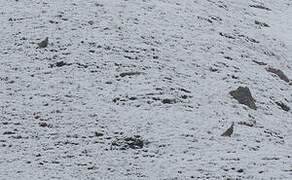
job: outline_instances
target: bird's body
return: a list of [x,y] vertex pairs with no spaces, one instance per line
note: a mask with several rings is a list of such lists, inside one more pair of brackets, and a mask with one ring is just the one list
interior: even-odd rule
[[229,136],[230,137],[232,135],[234,126],[234,122],[232,122],[232,125],[220,136]]
[[44,40],[39,43],[38,42],[38,46],[39,48],[43,48],[47,47],[48,43],[48,37],[46,37],[45,40]]

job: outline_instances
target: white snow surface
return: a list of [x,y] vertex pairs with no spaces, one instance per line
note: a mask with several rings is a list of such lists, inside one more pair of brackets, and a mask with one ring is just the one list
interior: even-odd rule
[[[283,110],[276,102],[282,102],[292,109],[292,83],[281,80],[278,76],[267,71],[268,67],[280,69],[288,78],[292,79],[292,0],[286,0],[149,0],[0,0],[0,7],[0,141],[0,179],[97,179],[132,180],[231,179],[292,179],[292,112]],[[251,109],[235,100],[229,93],[240,86],[249,88],[257,106],[256,110]],[[121,148],[114,143],[128,137],[140,136],[143,141],[143,148]],[[231,137],[222,137],[221,135],[232,123],[236,123]],[[38,48],[37,43],[41,41],[49,36],[49,45],[45,48]],[[259,24],[255,21],[268,25]]]

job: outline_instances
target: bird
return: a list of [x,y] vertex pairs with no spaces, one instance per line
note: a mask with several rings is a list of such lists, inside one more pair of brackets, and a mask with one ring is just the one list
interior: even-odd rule
[[48,43],[48,37],[46,37],[45,40],[44,40],[39,43],[38,42],[38,46],[39,48],[43,48],[47,47]]
[[230,137],[232,135],[234,126],[234,122],[232,122],[232,125],[220,136],[229,136]]

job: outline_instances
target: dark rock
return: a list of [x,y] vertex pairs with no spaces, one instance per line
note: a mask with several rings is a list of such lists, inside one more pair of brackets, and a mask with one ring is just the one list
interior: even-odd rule
[[162,102],[164,104],[172,104],[176,103],[176,99],[163,99]]
[[224,33],[220,32],[219,35],[223,36],[223,37],[231,39],[235,39],[235,37],[231,35]]
[[265,10],[270,11],[272,10],[268,8],[261,5],[248,5],[251,7]]
[[251,127],[255,126],[255,122],[244,122],[242,121],[237,124],[246,126]]
[[220,71],[216,68],[211,67],[208,69],[212,72],[215,72]]
[[233,133],[234,126],[234,122],[232,122],[232,125],[220,136],[229,136],[230,137]]
[[192,92],[183,88],[180,88],[178,89],[186,93],[190,93]]
[[96,137],[100,137],[105,135],[104,134],[99,132],[96,132],[94,133]]
[[145,143],[141,140],[137,138],[129,137],[124,139],[128,145],[130,147],[128,148],[135,149],[139,149],[143,148],[144,144]]
[[53,126],[49,124],[48,124],[45,122],[40,122],[39,125],[41,127],[46,127],[51,128]]
[[242,169],[237,170],[238,173],[241,173],[245,171]]
[[267,63],[262,62],[254,60],[253,61],[253,62],[259,65],[267,65]]
[[136,97],[130,97],[129,100],[136,100],[138,98]]
[[243,104],[247,106],[252,109],[256,110],[257,108],[254,101],[255,101],[252,96],[250,91],[248,87],[241,87],[237,88],[237,89],[230,92],[230,95],[234,98],[241,104]]
[[133,136],[135,137],[129,137],[121,138],[116,140],[111,143],[112,147],[112,149],[114,149],[118,148],[119,150],[136,149],[142,149],[144,147],[145,143],[145,141],[140,138],[142,137],[138,136]]
[[289,107],[285,104],[284,103],[279,101],[280,102],[276,102],[277,105],[283,109],[281,110],[287,111],[287,113],[290,109],[290,107]]
[[262,22],[255,20],[255,24],[259,25],[263,27],[271,27],[269,25],[263,22]]
[[10,135],[15,134],[15,132],[7,131],[2,134],[4,135]]
[[48,37],[46,37],[45,40],[44,40],[39,43],[38,42],[38,46],[39,48],[43,48],[47,47],[48,43]]
[[267,71],[277,75],[281,80],[285,80],[284,81],[289,83],[289,79],[288,78],[283,72],[282,70],[281,72],[281,70],[269,67],[265,69],[267,70]]
[[50,68],[57,67],[62,67],[68,65],[66,66],[73,65],[71,63],[67,63],[63,61],[58,61],[60,62],[56,62],[55,64],[50,64],[49,68],[50,66]]
[[143,73],[140,72],[125,72],[120,74],[121,77],[130,76],[139,75]]
[[247,37],[246,36],[246,41],[248,41],[254,43],[259,43],[259,41],[253,38]]

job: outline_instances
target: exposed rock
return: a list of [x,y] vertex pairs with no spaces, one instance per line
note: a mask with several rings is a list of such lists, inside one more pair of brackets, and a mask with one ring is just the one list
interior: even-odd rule
[[245,171],[242,169],[237,170],[238,173],[243,173]]
[[143,73],[140,72],[125,72],[120,74],[121,77],[130,76],[139,75]]
[[96,132],[94,133],[96,137],[100,137],[105,135],[104,134],[99,132]]
[[267,65],[267,63],[262,62],[254,60],[253,61],[253,62],[259,65]]
[[7,131],[2,134],[4,135],[11,135],[16,133],[11,131]]
[[264,5],[248,5],[251,7],[265,10],[270,11],[272,10],[268,8],[263,6]]
[[41,127],[46,127],[51,128],[54,127],[50,124],[45,123],[47,122],[40,122],[39,125]]
[[256,122],[255,121],[249,122],[247,122],[242,121],[238,122],[239,125],[243,125],[246,126],[251,127],[255,126]]
[[44,40],[39,43],[38,42],[38,46],[39,48],[43,48],[47,47],[48,43],[48,37],[46,37],[45,40]]
[[141,149],[143,148],[145,143],[144,140],[142,140],[140,136],[136,135],[138,136],[131,137],[127,137],[119,139],[116,140],[111,143],[112,147],[112,149],[115,149],[115,147],[119,147],[117,148],[121,150],[134,149]]
[[220,35],[227,38],[231,39],[235,39],[235,37],[229,34],[220,32],[219,35]]
[[50,68],[57,67],[69,66],[72,65],[71,63],[67,63],[63,61],[58,61],[60,62],[56,62],[55,64],[50,64],[49,68],[50,66]]
[[281,109],[288,112],[290,109],[290,107],[289,107],[285,104],[282,102],[279,101],[275,103],[280,107],[281,107]]
[[234,126],[234,122],[232,122],[232,125],[220,136],[229,136],[230,137],[233,133]]
[[277,75],[280,79],[286,81],[284,82],[289,82],[289,80],[287,76],[282,72],[284,71],[281,71],[281,70],[270,67],[269,67],[265,69],[267,70],[267,71]]
[[252,109],[256,110],[257,108],[254,101],[255,101],[251,94],[251,93],[248,87],[241,87],[237,88],[237,89],[230,92],[230,95],[234,98],[241,104],[243,104],[247,106]]
[[263,27],[271,27],[269,25],[263,22],[262,22],[255,20],[255,24],[256,24]]
[[164,104],[172,104],[176,103],[176,100],[174,99],[163,99],[162,102]]

